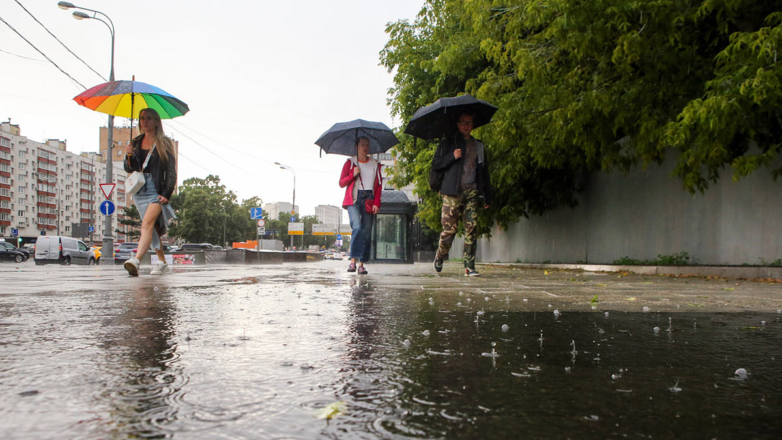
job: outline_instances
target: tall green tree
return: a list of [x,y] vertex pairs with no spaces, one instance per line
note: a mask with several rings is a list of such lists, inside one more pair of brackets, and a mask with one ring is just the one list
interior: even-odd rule
[[[483,0],[427,0],[414,22],[400,21],[387,25],[389,40],[379,58],[394,76],[394,87],[389,90],[391,111],[406,123],[417,109],[442,97],[470,93],[500,107],[492,122],[474,133],[486,143],[497,199],[490,210],[482,213],[478,223],[484,233],[493,220],[504,225],[521,217],[575,204],[586,172],[628,171],[635,167],[659,165],[668,154],[675,153],[675,173],[688,191],[705,191],[729,166],[737,179],[772,163],[782,141],[782,120],[778,104],[782,96],[782,69],[776,58],[782,37],[780,2],[756,0]],[[432,227],[439,225],[439,197],[427,189],[427,177],[435,145],[418,142],[402,135],[393,180],[398,186],[413,182],[424,201],[420,216]],[[782,169],[770,170],[776,178]]]
[[255,225],[250,217],[249,210],[246,205],[258,206],[262,202],[256,197],[239,204],[236,195],[221,184],[218,176],[210,175],[204,179],[194,178],[185,180],[176,195],[172,196],[171,203],[177,215],[177,221],[171,226],[170,235],[181,238],[187,242],[200,243],[207,243],[230,246],[232,242],[242,242],[255,237]]
[[119,229],[115,229],[115,233],[127,235],[131,242],[137,240],[140,236],[141,218],[138,210],[135,204],[122,208],[125,218],[123,219],[118,218],[118,223],[124,225],[129,226],[129,229],[127,233],[124,231]]

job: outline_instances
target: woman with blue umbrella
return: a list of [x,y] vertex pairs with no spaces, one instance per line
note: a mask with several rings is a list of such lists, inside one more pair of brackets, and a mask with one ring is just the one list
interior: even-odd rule
[[342,154],[350,156],[344,164],[339,182],[340,187],[346,189],[342,207],[348,211],[352,231],[350,248],[351,260],[347,270],[362,275],[368,273],[364,265],[370,258],[372,229],[375,218],[380,209],[382,192],[382,165],[369,154],[383,153],[399,142],[393,133],[386,125],[379,122],[359,120],[336,124],[322,135],[316,142],[326,153]]

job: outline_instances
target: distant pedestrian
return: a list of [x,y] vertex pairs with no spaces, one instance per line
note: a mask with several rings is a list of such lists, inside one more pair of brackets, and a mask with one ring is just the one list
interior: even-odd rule
[[440,192],[443,202],[441,217],[442,230],[438,248],[433,265],[436,272],[442,272],[444,258],[449,253],[461,216],[465,232],[463,253],[465,276],[480,276],[475,267],[477,210],[481,207],[488,209],[492,198],[489,171],[484,144],[471,136],[473,125],[473,116],[469,114],[461,114],[457,122],[457,133],[453,136],[445,139],[439,144],[432,162],[432,168],[444,172]]
[[142,219],[141,232],[137,254],[125,262],[124,267],[131,276],[138,276],[138,272],[140,261],[152,245],[159,260],[153,268],[150,275],[162,275],[169,271],[161,241],[161,237],[166,234],[169,222],[176,217],[169,201],[176,185],[177,177],[173,142],[165,136],[159,114],[154,109],[146,108],[140,112],[139,121],[141,135],[135,138],[131,145],[127,146],[123,169],[129,173],[135,171],[143,172],[146,184],[132,197]]
[[351,262],[347,270],[349,272],[368,273],[363,264],[370,259],[371,241],[371,235],[374,219],[380,209],[382,188],[381,164],[369,156],[370,140],[366,137],[359,137],[356,141],[357,155],[348,159],[343,167],[339,183],[341,188],[347,187],[342,207],[348,211],[352,232],[350,250]]

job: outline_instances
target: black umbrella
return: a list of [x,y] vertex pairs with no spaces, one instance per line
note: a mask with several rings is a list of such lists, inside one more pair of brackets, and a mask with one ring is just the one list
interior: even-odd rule
[[475,128],[488,124],[498,108],[486,102],[477,99],[470,95],[463,95],[456,97],[441,98],[434,103],[417,110],[406,127],[404,133],[426,140],[438,139],[456,131],[457,118],[464,113],[469,113],[473,115]]
[[369,139],[370,143],[369,154],[384,153],[399,142],[391,129],[381,122],[375,122],[358,119],[348,122],[336,123],[328,130],[321,135],[315,144],[321,147],[322,151],[328,154],[338,154],[352,156],[357,155],[356,140],[361,137],[365,137]]

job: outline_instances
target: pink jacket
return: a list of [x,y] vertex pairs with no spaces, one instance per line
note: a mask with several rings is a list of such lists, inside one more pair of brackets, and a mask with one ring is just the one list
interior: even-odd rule
[[[357,176],[353,176],[354,169],[357,165],[353,162],[353,158],[349,158],[343,167],[339,183],[340,187],[347,187],[342,206],[345,210],[349,206],[355,205],[352,194],[354,185]],[[381,207],[382,179],[381,171],[382,164],[378,163],[377,172],[373,187],[374,201],[374,206]]]

